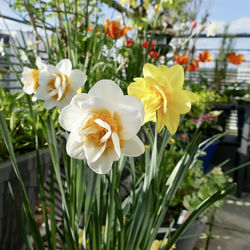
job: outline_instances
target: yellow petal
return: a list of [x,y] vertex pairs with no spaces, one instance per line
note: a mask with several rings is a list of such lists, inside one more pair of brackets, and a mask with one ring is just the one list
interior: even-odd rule
[[156,122],[156,111],[152,112],[145,112],[144,123],[144,124],[150,121]]
[[184,71],[182,66],[179,65],[175,65],[169,68],[165,67],[161,67],[161,71],[165,73],[164,74],[168,80],[172,88],[177,89],[182,89],[184,81]]
[[199,98],[198,95],[192,92],[185,90],[183,90],[188,97],[189,97],[190,101],[190,102],[195,103],[199,102]]
[[160,83],[162,81],[161,76],[162,73],[161,72],[155,65],[148,63],[144,65],[143,69],[143,73],[144,77],[150,77],[154,79],[158,82]]
[[180,117],[180,115],[169,109],[168,110],[166,116],[166,125],[170,134],[175,134],[179,125]]
[[191,105],[190,97],[189,93],[186,92],[188,91],[180,90],[174,90],[171,97],[171,101],[168,106],[169,107],[176,113],[180,114],[184,114],[190,111]]
[[163,108],[162,108],[158,110],[157,113],[157,131],[158,133],[163,129],[167,122],[167,114],[168,113],[164,112]]

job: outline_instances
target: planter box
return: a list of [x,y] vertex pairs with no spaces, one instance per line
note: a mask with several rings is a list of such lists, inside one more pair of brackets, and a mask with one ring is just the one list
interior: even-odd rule
[[[15,174],[13,167],[10,160],[4,162],[0,163],[0,249],[4,249],[13,250],[19,249],[23,241],[22,236],[20,231],[20,227],[18,223],[13,201],[8,188],[8,181],[11,185],[16,198],[16,201],[22,212],[22,203],[20,194],[18,181]],[[39,191],[39,187],[37,178],[36,157],[36,152],[31,152],[17,157],[17,163],[28,195],[31,207],[34,211],[36,201],[37,201]],[[42,165],[44,172],[44,176],[48,171],[48,169],[51,162],[50,155],[48,150],[49,149],[45,148],[40,150],[41,165]]]

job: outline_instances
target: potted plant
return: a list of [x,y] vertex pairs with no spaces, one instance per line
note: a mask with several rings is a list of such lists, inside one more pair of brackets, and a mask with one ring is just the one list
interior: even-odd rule
[[[223,186],[227,183],[228,178],[222,171],[220,167],[216,167],[206,174],[204,174],[203,167],[203,161],[197,160],[195,164],[190,168],[180,187],[171,203],[170,209],[165,218],[165,221],[162,226],[161,231],[162,233],[158,236],[162,239],[173,221],[172,230],[174,230],[184,223],[189,216],[201,202],[207,199],[211,195],[217,192]],[[189,228],[176,243],[176,249],[183,250],[181,249],[192,250],[197,239],[204,228],[207,217],[210,215],[214,208],[222,208],[223,201],[220,201],[213,204],[205,213],[201,214],[199,218],[193,222]],[[185,154],[185,150],[183,148],[182,138],[180,137],[165,151],[164,163],[162,166],[160,175],[162,179],[168,178],[171,168],[170,166]]]

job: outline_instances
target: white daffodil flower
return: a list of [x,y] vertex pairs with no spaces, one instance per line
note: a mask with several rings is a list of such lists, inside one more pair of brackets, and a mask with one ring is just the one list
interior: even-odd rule
[[23,68],[22,77],[21,75],[21,80],[23,84],[23,91],[28,94],[32,94],[36,93],[36,91],[39,85],[39,73],[46,68],[46,66],[42,61],[40,57],[37,57],[36,60],[36,65],[38,69],[33,69],[26,67]]
[[77,90],[85,83],[86,79],[86,75],[81,71],[77,69],[72,70],[72,65],[69,59],[62,59],[56,66],[52,65],[47,65],[45,70],[44,70],[39,73],[38,89],[36,94],[38,99],[45,100],[44,105],[46,109],[50,109],[56,106],[61,109],[70,103],[71,99],[75,95]]
[[4,42],[3,38],[1,38],[0,43],[0,55],[3,56],[5,55],[4,46]]
[[219,26],[214,22],[210,23],[210,24],[207,29],[207,37],[211,36],[215,36],[217,33],[219,29]]
[[94,85],[90,90],[88,94],[82,93],[73,97],[71,103],[62,110],[59,117],[59,122],[64,129],[70,132],[67,142],[66,149],[69,156],[78,159],[86,159],[89,166],[93,171],[99,174],[105,174],[109,172],[112,166],[113,161],[117,161],[123,155],[136,157],[142,154],[145,149],[144,145],[138,137],[137,134],[144,120],[144,109],[140,100],[132,96],[125,95],[117,84],[110,80],[101,80]]

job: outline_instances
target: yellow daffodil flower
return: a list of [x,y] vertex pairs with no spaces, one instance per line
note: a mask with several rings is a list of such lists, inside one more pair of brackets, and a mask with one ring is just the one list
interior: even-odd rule
[[[154,241],[150,249],[151,250],[157,250],[161,248],[166,245],[168,240],[166,238],[163,243],[162,240],[154,240]],[[170,250],[176,249],[175,248],[175,246],[173,246]]]
[[156,121],[156,115],[157,117],[157,131],[160,132],[165,125],[170,133],[172,134],[176,133],[180,119],[180,114],[184,114],[190,111],[191,103],[198,101],[198,97],[193,93],[183,89],[184,77],[184,69],[179,65],[175,65],[169,68],[163,64],[158,67],[151,64],[145,64],[143,70],[144,78],[135,78],[133,83],[129,84],[128,91],[129,95],[135,96],[142,101],[145,111],[145,116],[144,123],[151,121]]

